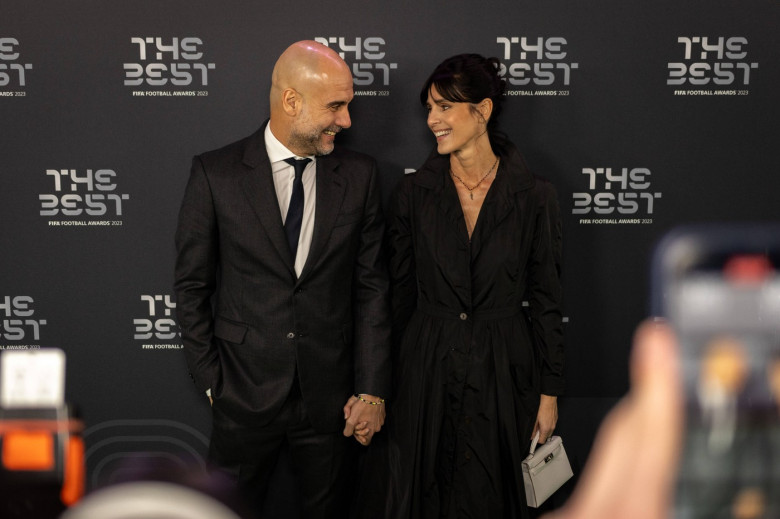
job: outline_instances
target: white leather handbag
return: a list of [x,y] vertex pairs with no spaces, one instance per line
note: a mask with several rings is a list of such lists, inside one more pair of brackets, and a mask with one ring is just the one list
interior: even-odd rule
[[538,432],[532,442],[529,454],[522,463],[522,467],[526,500],[529,507],[537,508],[569,479],[574,476],[560,436],[552,436],[543,444],[537,447],[539,436]]

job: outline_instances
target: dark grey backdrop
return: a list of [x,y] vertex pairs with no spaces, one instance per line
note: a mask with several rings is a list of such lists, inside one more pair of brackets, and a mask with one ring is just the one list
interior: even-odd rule
[[778,164],[779,5],[775,0],[727,1],[469,1],[261,2],[65,0],[59,2],[4,0],[0,20],[0,263],[0,347],[60,347],[67,353],[67,398],[80,406],[85,419],[90,489],[120,478],[130,457],[173,466],[201,465],[209,431],[209,407],[189,382],[175,329],[172,294],[173,236],[177,212],[192,155],[253,133],[267,115],[268,76],[279,52],[298,39],[321,38],[342,52],[356,75],[352,129],[340,135],[338,144],[370,153],[380,161],[386,196],[406,170],[419,166],[433,146],[417,96],[420,85],[437,62],[459,52],[476,52],[503,59],[510,84],[502,119],[504,131],[519,145],[534,172],[548,178],[558,187],[564,219],[564,267],[568,394],[561,401],[560,432],[577,471],[585,461],[599,419],[627,389],[627,362],[632,329],[647,314],[649,255],[656,240],[674,224],[693,221],[777,219]]

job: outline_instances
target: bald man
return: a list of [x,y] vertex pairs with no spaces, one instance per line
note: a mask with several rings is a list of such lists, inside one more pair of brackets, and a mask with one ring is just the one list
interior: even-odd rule
[[279,451],[285,445],[289,450],[304,518],[343,516],[347,506],[343,485],[352,470],[348,441],[368,445],[385,421],[384,397],[390,385],[388,287],[382,249],[383,223],[376,164],[372,158],[333,146],[337,134],[351,125],[348,106],[353,97],[352,72],[336,52],[312,40],[294,43],[280,56],[272,72],[270,95],[270,118],[253,136],[194,158],[179,216],[175,276],[177,312],[188,367],[196,385],[212,402],[213,428],[209,450],[210,462],[233,477],[260,510]]

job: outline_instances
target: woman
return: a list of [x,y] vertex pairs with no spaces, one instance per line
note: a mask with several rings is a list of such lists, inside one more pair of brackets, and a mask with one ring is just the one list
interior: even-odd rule
[[561,247],[559,208],[553,186],[531,175],[517,149],[496,130],[505,85],[498,73],[498,60],[471,54],[450,57],[436,68],[419,95],[428,112],[427,125],[436,137],[437,149],[417,172],[404,178],[393,199],[388,227],[397,345],[396,393],[388,421],[391,455],[390,516],[408,518],[473,517],[527,517],[521,467],[533,436],[538,432],[542,443],[552,434],[557,418],[557,397],[563,390],[562,368],[563,362],[559,270]]

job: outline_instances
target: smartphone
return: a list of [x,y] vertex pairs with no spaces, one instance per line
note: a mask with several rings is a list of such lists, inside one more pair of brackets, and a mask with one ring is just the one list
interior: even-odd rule
[[674,230],[661,241],[653,257],[652,292],[654,313],[668,319],[679,339],[686,408],[685,434],[672,515],[679,519],[756,518],[780,518],[780,224],[714,225],[684,227]]

